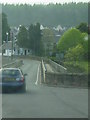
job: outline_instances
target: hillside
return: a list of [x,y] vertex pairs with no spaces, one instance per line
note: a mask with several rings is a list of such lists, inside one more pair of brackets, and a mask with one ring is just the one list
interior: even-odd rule
[[15,5],[11,4],[13,5],[5,4],[7,5],[2,5],[2,8],[3,12],[7,14],[8,20],[10,26],[17,26],[21,24],[29,26],[27,25],[33,24],[37,22],[38,22],[43,25],[46,26],[52,27],[55,26],[59,25],[68,27],[75,26],[81,23],[82,22],[88,22],[88,3],[69,3],[67,4],[62,4],[64,5],[58,4],[53,4],[43,5],[41,4],[37,5],[33,5],[33,6],[25,4],[26,5],[20,4],[22,5]]

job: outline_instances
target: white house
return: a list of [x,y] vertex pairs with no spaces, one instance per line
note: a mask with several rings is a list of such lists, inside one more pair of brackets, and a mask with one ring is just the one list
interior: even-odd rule
[[2,52],[4,56],[18,55],[28,55],[32,53],[30,49],[24,48],[20,48],[16,43],[12,44],[12,41],[7,41],[9,42],[4,42],[2,46]]

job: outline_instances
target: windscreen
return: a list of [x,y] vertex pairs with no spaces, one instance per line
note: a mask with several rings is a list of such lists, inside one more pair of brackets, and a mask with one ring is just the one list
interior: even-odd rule
[[21,75],[19,70],[2,70],[2,76],[20,76]]

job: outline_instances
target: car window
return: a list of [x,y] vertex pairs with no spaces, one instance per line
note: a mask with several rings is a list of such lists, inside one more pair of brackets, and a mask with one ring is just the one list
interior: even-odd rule
[[3,77],[5,75],[7,75],[10,76],[8,75],[13,76],[20,76],[20,71],[18,70],[3,70],[2,73]]

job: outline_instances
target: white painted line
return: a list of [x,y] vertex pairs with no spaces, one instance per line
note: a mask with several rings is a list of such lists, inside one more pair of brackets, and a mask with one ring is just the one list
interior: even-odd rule
[[38,66],[37,77],[35,84],[36,86],[38,84],[38,80],[39,72],[40,63]]

